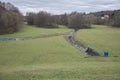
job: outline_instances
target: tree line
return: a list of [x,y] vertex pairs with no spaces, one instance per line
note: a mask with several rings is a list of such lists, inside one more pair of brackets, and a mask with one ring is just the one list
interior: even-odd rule
[[36,13],[30,12],[26,14],[26,19],[28,24],[31,25],[35,25],[39,27],[50,28],[57,28],[58,27],[56,23],[55,23],[51,14],[43,11],[42,11],[38,13]]
[[15,7],[10,3],[8,3],[0,2],[0,34],[4,34],[13,33],[18,31],[22,22],[22,16],[18,9]]
[[[87,15],[87,16],[83,13],[73,12],[70,14],[65,14],[67,13],[60,15],[53,15],[47,12],[41,11],[37,13],[35,13],[31,12],[27,13],[26,18],[27,23],[30,25],[35,25],[39,27],[50,28],[55,28],[59,27],[56,25],[65,25],[69,27],[67,28],[79,29],[86,28],[90,28],[90,26],[92,23],[91,19],[92,15]],[[87,19],[88,18],[90,19]]]
[[[91,28],[91,25],[94,24],[103,25],[107,25],[115,27],[120,27],[120,10],[115,10],[113,11],[105,11],[95,12],[87,14],[78,12],[72,12],[68,14],[66,13],[59,15],[53,15],[47,12],[43,11],[41,11],[37,13],[32,12],[28,12],[25,17],[25,21],[30,25],[36,25],[37,27],[50,28],[58,28],[58,25],[65,25],[69,28],[72,28],[76,30],[86,28]],[[13,33],[19,31],[20,27],[21,26],[23,21],[23,17],[21,13],[20,12],[17,7],[16,7],[10,3],[8,3],[0,2],[0,34],[2,34]]]
[[95,23],[95,24],[102,25],[108,25],[114,27],[120,27],[120,10],[115,10],[111,11],[103,11],[91,13],[89,13],[95,15],[96,18]]
[[115,27],[120,27],[120,10],[116,10],[112,11],[105,11],[97,12],[86,14],[85,13],[73,12],[69,14],[65,13],[66,14],[56,15],[52,15],[49,13],[42,11],[38,12],[40,13],[35,13],[31,12],[27,13],[26,18],[27,23],[30,25],[35,25],[39,27],[50,28],[54,28],[59,27],[56,25],[65,25],[69,28],[72,28],[76,30],[86,28],[90,28],[91,26],[91,24],[103,25],[107,25]]

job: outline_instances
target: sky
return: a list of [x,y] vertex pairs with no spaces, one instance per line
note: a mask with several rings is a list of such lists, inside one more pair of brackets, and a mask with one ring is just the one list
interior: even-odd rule
[[0,1],[5,2],[9,2],[13,4],[14,6],[18,7],[18,8],[22,14],[23,13],[25,16],[26,12],[33,12],[46,11],[53,14],[60,14],[74,12],[74,11],[81,12],[89,13],[90,12],[94,12],[108,10],[115,10],[120,9],[120,0],[0,0]]

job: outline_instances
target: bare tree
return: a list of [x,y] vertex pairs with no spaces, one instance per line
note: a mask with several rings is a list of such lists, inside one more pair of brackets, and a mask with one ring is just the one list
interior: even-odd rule
[[87,25],[89,23],[86,23],[85,18],[82,16],[85,14],[79,14],[81,13],[74,12],[73,14],[72,12],[68,18],[68,27],[70,28],[74,28],[76,30],[86,28],[90,27]]
[[35,25],[35,20],[36,14],[32,12],[28,13],[27,12],[26,17],[27,23],[30,25]]
[[2,6],[6,4],[7,5],[6,3],[0,3],[0,34],[4,34],[17,32],[19,30],[20,26],[22,23],[22,15],[20,13],[9,10],[6,9],[6,7]]

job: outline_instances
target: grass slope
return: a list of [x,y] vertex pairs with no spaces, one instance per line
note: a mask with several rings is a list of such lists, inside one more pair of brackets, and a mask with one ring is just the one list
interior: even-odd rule
[[73,47],[67,42],[65,40],[63,37],[64,36],[56,36],[58,37],[44,38],[30,40],[20,41],[6,41],[4,42],[0,41],[0,80],[120,80],[120,76],[119,78],[120,72],[120,61],[119,57],[91,57],[85,58],[85,55],[77,50]]
[[94,25],[92,29],[84,29],[79,31],[76,36],[80,41],[84,43],[90,47],[91,47],[96,50],[102,54],[104,51],[108,51],[110,54],[110,56],[120,56],[120,29],[118,28],[113,28],[106,26],[102,26]]
[[46,35],[59,34],[67,33],[67,32],[71,31],[71,29],[67,29],[66,26],[60,25],[59,24],[59,28],[47,29],[49,28],[39,28],[37,27],[24,24],[23,25],[19,31],[13,34],[0,35],[0,37],[30,37],[41,36]]

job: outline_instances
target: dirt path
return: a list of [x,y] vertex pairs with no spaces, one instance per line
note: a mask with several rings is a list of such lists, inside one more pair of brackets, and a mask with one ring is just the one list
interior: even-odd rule
[[100,54],[92,49],[92,48],[86,46],[82,43],[79,41],[75,39],[74,35],[75,35],[77,31],[72,31],[74,32],[71,32],[65,36],[65,39],[73,46],[77,49],[81,51],[82,52],[86,53],[87,55],[94,56],[100,56]]

